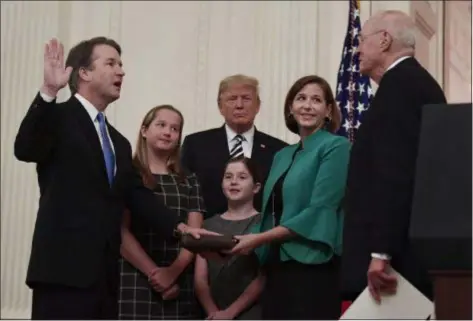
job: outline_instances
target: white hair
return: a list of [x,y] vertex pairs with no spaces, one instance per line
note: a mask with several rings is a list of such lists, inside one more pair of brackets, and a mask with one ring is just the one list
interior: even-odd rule
[[375,15],[377,22],[387,30],[395,40],[397,40],[403,47],[411,49],[415,49],[416,41],[416,29],[415,24],[411,18],[405,13],[401,11],[395,10],[387,10],[379,13]]
[[397,28],[391,31],[393,37],[406,47],[409,48],[415,49],[416,42],[415,29],[408,26],[407,26],[397,29]]

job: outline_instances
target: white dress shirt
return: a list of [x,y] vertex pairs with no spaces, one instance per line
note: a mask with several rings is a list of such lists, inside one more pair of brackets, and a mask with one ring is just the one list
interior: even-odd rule
[[[253,125],[252,128],[249,130],[241,134],[244,138],[243,142],[242,140],[242,145],[244,156],[251,159],[253,143],[254,138],[255,128]],[[226,124],[225,123],[225,127],[227,138],[229,152],[231,151],[234,146],[237,142],[235,138],[238,134],[233,130]]]
[[[80,94],[76,93],[74,96],[78,99],[81,104],[85,109],[89,115],[94,125],[100,142],[103,148],[103,142],[98,120],[97,121],[97,116],[99,112],[97,108],[92,105],[94,104],[91,103],[86,99],[82,96]],[[40,92],[41,97],[47,102],[52,102],[55,98],[48,95],[42,92]],[[107,135],[108,135],[113,152],[115,153],[114,145],[112,140],[107,125],[106,127]],[[115,166],[115,173],[116,171],[116,164]]]
[[399,58],[390,65],[386,70],[386,72],[389,70],[393,68],[400,63],[405,60],[412,57],[413,56],[404,56],[400,58]]

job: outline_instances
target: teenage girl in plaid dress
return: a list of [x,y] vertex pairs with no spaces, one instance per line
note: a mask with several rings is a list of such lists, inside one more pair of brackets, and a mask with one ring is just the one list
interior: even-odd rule
[[[182,248],[176,239],[163,239],[145,223],[133,218],[132,221],[126,212],[122,229],[121,266],[121,279],[119,299],[119,319],[198,319],[198,306],[194,295],[193,274],[193,254]],[[193,227],[200,227],[203,219],[204,206],[199,184],[195,175],[185,173],[179,165],[179,153],[183,123],[182,114],[171,106],[166,105],[155,107],[149,111],[143,120],[138,139],[134,160],[146,185],[155,191],[157,197],[163,201],[169,209]]]

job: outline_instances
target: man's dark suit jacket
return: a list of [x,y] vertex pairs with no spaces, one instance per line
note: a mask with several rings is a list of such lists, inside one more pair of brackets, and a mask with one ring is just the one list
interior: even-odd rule
[[408,243],[408,228],[411,210],[416,161],[421,122],[421,107],[427,104],[445,103],[446,99],[441,88],[432,76],[413,58],[408,58],[386,72],[381,81],[369,109],[364,116],[364,120],[357,134],[356,140],[352,148],[347,185],[346,202],[346,214],[344,232],[342,261],[342,284],[347,299],[354,299],[367,285],[367,272],[372,253],[385,253],[392,257],[392,266],[426,295],[431,295],[430,282],[420,262],[416,261]]
[[[225,126],[221,127],[199,132],[186,136],[183,143],[182,150],[182,164],[190,171],[196,174],[201,185],[202,191],[207,212],[207,217],[217,214],[224,213],[227,209],[227,200],[223,193],[221,186],[226,162],[228,161],[230,156]],[[269,173],[273,158],[276,152],[285,147],[287,143],[259,131],[255,130],[251,157],[258,165],[263,181],[265,181]],[[255,209],[261,210],[262,187],[260,191],[255,197]]]
[[117,171],[112,186],[108,182],[104,158],[98,134],[90,117],[86,110],[74,96],[64,103],[45,102],[38,93],[20,126],[14,145],[15,156],[20,161],[36,163],[40,195],[39,203],[26,282],[28,286],[33,287],[37,284],[54,284],[85,288],[95,284],[104,271],[105,257],[110,257],[110,253],[118,259],[121,240],[121,223],[125,206],[134,214],[140,215],[157,229],[165,237],[170,237],[177,223],[177,217],[169,212],[157,199],[151,191],[143,186],[140,178],[132,164],[132,153],[130,143],[111,125],[107,124],[111,139],[114,145]]

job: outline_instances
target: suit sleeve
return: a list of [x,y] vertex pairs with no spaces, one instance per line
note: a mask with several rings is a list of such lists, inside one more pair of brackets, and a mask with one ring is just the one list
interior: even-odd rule
[[412,93],[412,89],[406,88],[395,82],[400,79],[389,79],[390,83],[385,83],[379,88],[378,97],[382,110],[376,119],[375,128],[372,138],[372,166],[373,174],[370,187],[372,204],[368,208],[371,225],[371,253],[386,253],[392,257],[398,254],[407,235],[409,223],[415,172],[415,166],[421,117],[420,101],[416,101],[418,96]]
[[192,158],[193,158],[189,136],[186,136],[183,142],[181,149],[181,162],[182,166],[192,173],[195,173],[195,167],[194,169]]
[[[153,191],[146,187],[143,183],[139,171],[132,167],[129,174],[129,184],[125,200],[127,208],[129,209],[132,216],[140,216],[142,219],[155,228],[159,235],[164,239],[172,237],[175,229],[179,223],[183,223],[183,220],[179,219],[178,215],[169,210],[156,196]],[[131,154],[131,146],[130,149],[130,156]]]
[[20,125],[14,144],[14,155],[19,161],[40,163],[48,158],[52,151],[56,142],[56,127],[59,120],[58,117],[59,110],[55,99],[49,102],[43,99],[39,92],[33,101]]

